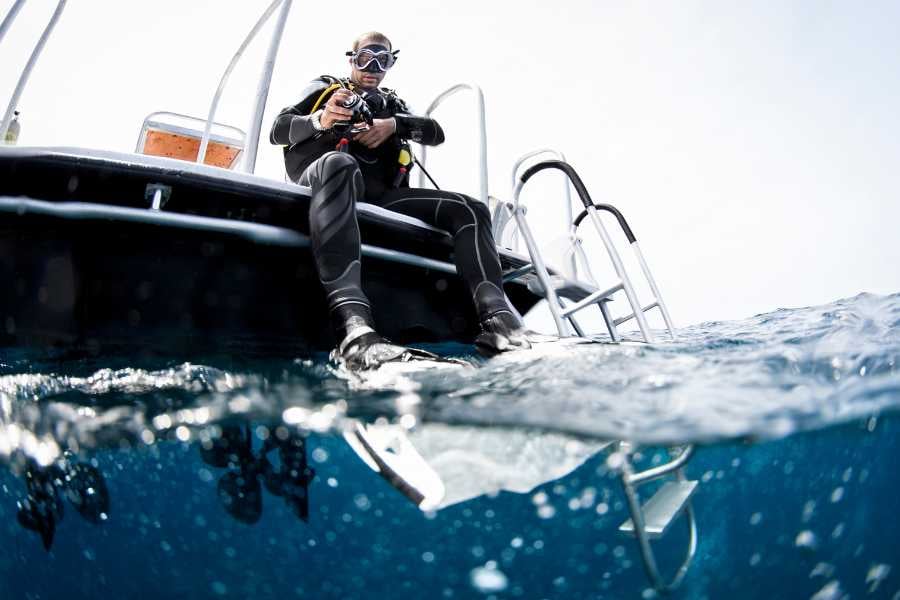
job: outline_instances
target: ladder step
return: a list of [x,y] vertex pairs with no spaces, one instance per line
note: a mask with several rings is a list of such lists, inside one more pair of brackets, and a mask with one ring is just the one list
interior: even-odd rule
[[[662,537],[670,525],[681,513],[698,485],[698,481],[669,481],[664,484],[642,507],[646,536],[651,539],[657,539]],[[620,532],[627,535],[635,536],[635,529],[632,518],[628,520],[619,527]]]
[[[614,322],[616,326],[617,326],[630,320],[634,318],[634,312],[627,315],[616,319]],[[659,307],[658,301],[654,301],[641,308],[641,312],[645,313],[654,308]]]
[[530,274],[534,272],[534,267],[532,262],[521,267],[508,271],[502,275],[502,280],[504,283],[515,280],[525,275]]
[[[586,307],[599,302],[609,302],[611,295],[623,287],[620,282],[612,287],[605,290],[597,290],[579,300],[573,304],[564,308],[561,312],[562,316],[566,317]],[[560,295],[565,297],[561,290]]]

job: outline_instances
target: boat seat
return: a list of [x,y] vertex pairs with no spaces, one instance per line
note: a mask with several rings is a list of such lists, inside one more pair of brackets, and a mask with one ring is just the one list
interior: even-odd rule
[[[189,162],[196,162],[206,124],[206,120],[170,112],[156,112],[147,116],[143,123],[135,152],[140,154],[178,159]],[[204,164],[232,170],[240,163],[239,159],[243,152],[245,135],[243,131],[230,126],[214,122],[210,134]]]

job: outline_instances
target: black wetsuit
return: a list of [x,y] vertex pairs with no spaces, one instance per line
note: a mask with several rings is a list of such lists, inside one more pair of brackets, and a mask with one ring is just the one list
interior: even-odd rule
[[396,117],[397,132],[377,148],[370,149],[352,140],[347,153],[335,152],[337,140],[332,131],[318,132],[311,122],[310,113],[314,107],[322,108],[332,92],[322,95],[337,79],[324,76],[309,84],[299,103],[281,111],[273,125],[269,141],[284,146],[286,170],[292,181],[311,187],[310,227],[314,257],[336,325],[361,310],[369,316],[369,302],[361,288],[360,237],[355,208],[356,202],[362,200],[418,219],[449,232],[454,240],[456,267],[470,290],[477,311],[484,324],[497,314],[512,315],[502,289],[500,264],[492,234],[489,210],[483,203],[465,195],[441,190],[409,188],[405,179],[395,188],[398,171],[398,157],[403,139],[436,146],[444,141],[443,131],[434,119],[412,116],[403,101],[391,90],[379,89],[380,100],[373,111],[375,118]]

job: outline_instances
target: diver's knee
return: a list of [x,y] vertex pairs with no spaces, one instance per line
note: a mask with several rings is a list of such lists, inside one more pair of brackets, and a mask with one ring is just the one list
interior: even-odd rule
[[491,222],[491,217],[489,208],[482,202],[466,196],[466,202],[470,209],[471,208],[479,222],[480,223],[489,225]]
[[329,151],[322,156],[319,160],[328,168],[337,168],[358,167],[357,160],[351,155],[349,153],[336,151]]
[[314,177],[319,182],[329,178],[338,171],[345,171],[349,177],[359,171],[359,166],[355,158],[347,153],[335,151],[330,151],[318,158],[315,164]]

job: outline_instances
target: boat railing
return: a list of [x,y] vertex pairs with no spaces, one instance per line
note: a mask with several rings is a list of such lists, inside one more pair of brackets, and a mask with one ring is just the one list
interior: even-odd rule
[[234,68],[239,61],[247,47],[280,4],[282,0],[273,0],[249,32],[233,56],[222,75],[210,105],[200,144],[196,162],[202,164],[206,157],[211,131],[220,99],[229,78]]
[[273,32],[258,83],[254,106],[251,115],[245,146],[245,157],[242,166],[242,170],[247,173],[254,173],[264,110],[268,96],[268,93],[275,62],[287,19],[292,5],[292,0],[280,0],[281,8],[275,28]]
[[0,24],[0,43],[13,22],[24,4],[26,0],[16,0],[13,4]]
[[[460,83],[450,87],[438,95],[431,103],[425,112],[425,116],[430,116],[446,99],[462,91],[471,91],[474,95],[474,105],[476,113],[476,123],[478,131],[478,154],[479,192],[478,199],[483,202],[486,206],[490,206],[488,188],[487,143],[484,95],[480,87],[474,84]],[[420,146],[418,161],[420,165],[418,179],[418,187],[425,187],[425,175],[423,167],[426,163],[427,153],[427,146]]]
[[[0,140],[5,140],[19,100],[24,90],[33,69],[46,43],[53,31],[66,5],[66,0],[59,0],[56,7],[35,46],[27,62],[20,75],[0,124]],[[0,41],[11,26],[21,8],[24,4],[24,0],[17,0],[10,9],[0,25]]]
[[[212,100],[199,142],[199,148],[195,160],[199,163],[205,163],[213,128],[219,125],[215,121],[215,115],[222,93],[232,71],[247,47],[280,6],[280,11],[273,31],[258,82],[246,135],[242,135],[243,159],[240,165],[240,170],[247,173],[254,173],[263,116],[275,62],[287,19],[292,5],[292,0],[273,0],[251,29],[225,69]],[[32,52],[20,76],[0,124],[0,139],[5,139],[20,97],[47,41],[54,29],[66,5],[66,0],[59,0],[56,8]],[[26,0],[16,0],[0,24],[0,42],[8,31]]]

